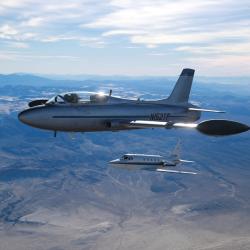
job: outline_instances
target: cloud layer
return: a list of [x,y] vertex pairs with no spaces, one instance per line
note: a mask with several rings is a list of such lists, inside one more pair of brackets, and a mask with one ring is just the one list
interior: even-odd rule
[[[228,73],[238,75],[242,74],[247,75],[250,71],[250,14],[250,2],[245,0],[238,1],[226,0],[217,1],[211,0],[200,1],[196,0],[140,0],[136,1],[128,0],[91,1],[87,0],[77,0],[69,2],[65,0],[40,1],[32,0],[8,0],[0,3],[0,49],[5,51],[1,58],[3,59],[1,68],[7,71],[18,70],[18,64],[9,64],[8,61],[16,57],[33,60],[42,56],[53,57],[58,60],[59,56],[79,58],[79,62],[73,72],[69,67],[69,73],[80,73],[82,66],[86,66],[88,59],[94,64],[92,68],[87,67],[90,73],[113,73],[108,67],[115,65],[113,74],[119,73],[128,74],[164,74],[161,68],[168,67],[167,73],[175,73],[179,64],[178,70],[183,66],[198,67],[203,74],[226,74]],[[135,60],[144,70],[130,69],[130,60]],[[97,59],[107,63],[107,68],[98,66]],[[117,66],[117,55],[124,60],[121,66]],[[223,71],[212,68],[216,65],[223,67]],[[58,74],[60,64],[52,69]],[[236,66],[235,62],[240,63],[244,62],[244,67]],[[144,61],[148,60],[155,61],[156,67],[151,67],[155,64]],[[89,57],[81,59],[83,54]],[[121,68],[127,65],[126,70]],[[100,49],[106,50],[100,53]],[[31,66],[27,63],[27,69]],[[35,71],[32,67],[29,71]]]

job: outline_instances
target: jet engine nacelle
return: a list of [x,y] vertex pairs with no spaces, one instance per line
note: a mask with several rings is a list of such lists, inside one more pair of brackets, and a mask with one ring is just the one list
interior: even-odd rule
[[49,100],[47,99],[38,99],[36,100],[30,101],[28,104],[29,107],[33,107],[41,105],[43,105]]

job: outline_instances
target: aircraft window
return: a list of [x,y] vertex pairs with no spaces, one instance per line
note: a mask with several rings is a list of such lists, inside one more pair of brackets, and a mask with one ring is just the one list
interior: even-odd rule
[[61,103],[74,103],[72,104],[79,103],[88,103],[89,101],[88,96],[89,98],[89,94],[84,92],[69,92],[67,93],[63,93],[54,97],[47,101],[48,104]]
[[71,103],[78,103],[79,101],[79,96],[77,94],[73,93],[67,93],[69,94],[65,94],[63,97],[66,102]]
[[105,95],[101,94],[95,94],[90,96],[90,101],[94,103],[106,103],[108,99],[109,98]]
[[52,98],[48,101],[46,102],[49,103],[78,103],[79,99],[78,95],[77,94],[69,93],[70,94],[58,95]]
[[58,95],[54,97],[47,102],[51,103],[65,103],[63,96],[59,95]]
[[128,156],[124,156],[123,159],[127,160],[128,158]]

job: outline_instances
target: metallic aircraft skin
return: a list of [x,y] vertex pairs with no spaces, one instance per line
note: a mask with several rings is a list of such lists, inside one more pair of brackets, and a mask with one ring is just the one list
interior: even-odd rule
[[59,104],[40,106],[32,108],[22,111],[19,115],[19,119],[23,122],[31,126],[43,129],[59,131],[85,132],[98,131],[110,131],[130,129],[134,129],[134,127],[128,127],[128,121],[139,120],[167,121],[176,122],[194,122],[200,118],[201,112],[199,111],[188,111],[186,107],[182,107],[171,105],[157,104],[142,102],[134,102],[136,103],[110,104],[64,104]]
[[70,93],[57,96],[49,100],[35,100],[29,103],[30,108],[19,113],[18,117],[21,122],[34,127],[48,130],[59,131],[78,132],[113,131],[140,128],[137,126],[131,126],[131,121],[152,121],[157,122],[162,121],[170,123],[181,122],[193,122],[199,119],[201,115],[200,110],[190,110],[190,108],[198,108],[188,102],[194,74],[194,69],[184,69],[178,79],[172,92],[169,97],[161,100],[149,101],[125,99],[111,96],[111,92],[109,96],[95,95],[91,95],[89,101],[82,101],[79,95],[75,93]]
[[[129,170],[146,170],[151,171],[155,170],[160,167],[175,167],[177,164],[173,162],[168,161],[161,156],[157,155],[136,154],[125,154],[125,155],[118,159],[117,159],[110,161],[110,164],[117,168],[121,168]],[[131,160],[125,160],[124,157],[129,157],[133,159]]]
[[180,141],[179,141],[176,146],[172,153],[167,157],[164,157],[160,155],[137,154],[125,154],[119,158],[111,161],[109,162],[113,167],[121,169],[132,170],[145,170],[150,171],[167,172],[171,173],[192,174],[196,174],[198,173],[188,171],[188,172],[180,170],[176,170],[170,169],[182,163],[193,163],[193,161],[186,160],[180,159]]
[[201,112],[210,112],[221,113],[222,111],[203,109],[189,103],[189,97],[192,85],[194,74],[194,69],[183,69],[169,97],[159,100],[151,101],[126,99],[112,96],[112,90],[109,95],[95,94],[90,95],[88,100],[84,99],[79,92],[59,94],[49,100],[45,99],[32,100],[29,104],[29,108],[19,113],[18,117],[20,121],[30,126],[42,129],[55,131],[76,132],[116,131],[122,130],[163,127],[164,128],[194,128],[200,132],[207,135],[218,136],[230,135],[244,132],[250,129],[248,125],[233,121],[225,120],[208,120],[197,124],[193,123],[201,118]]

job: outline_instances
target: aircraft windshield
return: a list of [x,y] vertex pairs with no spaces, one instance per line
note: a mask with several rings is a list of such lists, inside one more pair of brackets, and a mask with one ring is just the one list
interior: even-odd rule
[[89,93],[87,92],[68,92],[70,93],[65,93],[55,96],[49,100],[48,99],[47,104],[56,104],[54,103],[60,104],[64,104],[69,103],[73,104],[82,103],[102,103],[107,101],[107,96],[102,94],[95,94],[89,95]]

